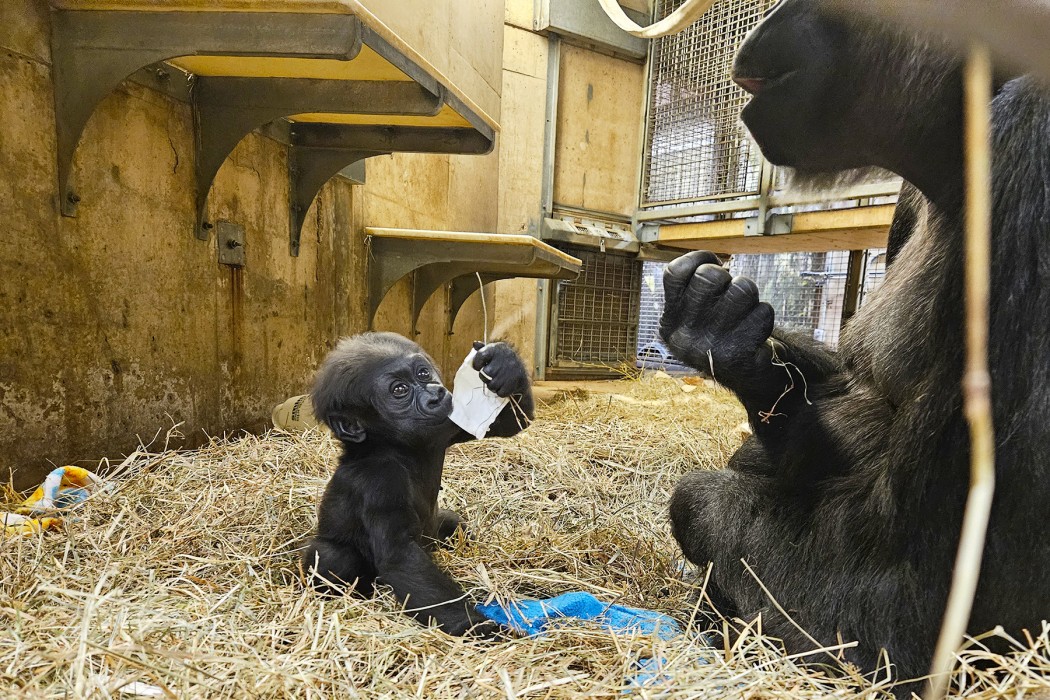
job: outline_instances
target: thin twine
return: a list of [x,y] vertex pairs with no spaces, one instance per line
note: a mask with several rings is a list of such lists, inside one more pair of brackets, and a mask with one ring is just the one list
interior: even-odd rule
[[488,330],[488,314],[483,282],[479,272],[474,273],[478,279],[483,315],[483,342],[487,345],[489,341]]

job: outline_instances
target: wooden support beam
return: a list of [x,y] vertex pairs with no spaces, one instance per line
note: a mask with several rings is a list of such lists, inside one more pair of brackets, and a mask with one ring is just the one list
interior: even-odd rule
[[[661,225],[657,242],[661,245],[689,250],[703,249],[722,254],[743,253],[767,253],[805,251],[855,250],[885,246],[895,205],[871,206],[774,216],[787,232],[768,235],[748,235],[748,219],[729,219],[706,222]],[[770,231],[781,231],[781,226],[773,226],[771,221],[766,228]]]

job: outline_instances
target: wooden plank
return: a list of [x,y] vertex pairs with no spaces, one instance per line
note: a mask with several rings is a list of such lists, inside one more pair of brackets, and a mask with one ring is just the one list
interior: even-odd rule
[[642,136],[641,106],[644,102],[645,71],[643,66],[569,45],[562,45],[554,184],[555,203],[598,211],[629,215],[633,213],[637,202],[637,175]]
[[306,113],[293,116],[292,121],[361,125],[415,126],[428,127],[449,127],[470,128],[471,124],[462,116],[449,106],[445,106],[439,113],[433,116],[407,116],[328,113]]
[[852,250],[885,246],[895,205],[881,205],[794,214],[791,233],[762,236],[744,236],[745,219],[737,219],[708,222],[664,225],[660,227],[658,244],[685,250],[709,250],[721,254],[744,253],[774,253],[778,252]]
[[171,63],[189,72],[204,76],[225,76],[328,79],[342,80],[411,81],[410,77],[383,58],[368,46],[363,46],[358,56],[349,61],[318,59],[230,56],[189,56],[172,59]]
[[409,240],[448,242],[465,242],[489,245],[508,245],[534,247],[552,255],[573,266],[579,266],[583,263],[577,258],[557,249],[538,239],[527,235],[504,234],[476,232],[463,232],[366,227],[365,234],[383,238],[395,238]]

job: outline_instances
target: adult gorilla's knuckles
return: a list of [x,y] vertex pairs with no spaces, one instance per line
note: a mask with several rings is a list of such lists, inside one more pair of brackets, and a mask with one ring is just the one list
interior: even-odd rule
[[719,265],[711,264],[705,264],[697,268],[686,290],[686,302],[697,307],[714,304],[725,293],[732,281],[732,277],[728,271]]
[[[702,268],[716,262],[693,252],[668,265],[666,306],[660,329],[672,352],[689,365],[715,374],[743,403],[755,433],[732,457],[727,473],[749,477],[721,480],[703,472],[685,477],[670,500],[673,531],[687,557],[702,567],[714,562],[707,593],[748,617],[764,612],[763,624],[793,652],[812,649],[811,640],[769,607],[768,597],[738,563],[746,559],[799,625],[820,642],[858,641],[845,656],[866,670],[874,669],[884,648],[902,679],[925,674],[947,596],[967,490],[968,438],[960,386],[963,369],[963,151],[961,59],[936,38],[911,36],[852,17],[825,15],[821,0],[785,0],[744,43],[734,71],[755,94],[742,117],[768,158],[811,175],[842,168],[876,166],[893,170],[906,180],[891,243],[898,254],[879,289],[844,330],[838,354],[774,325],[774,310],[747,284],[734,280],[722,296],[708,292],[722,274]],[[1050,94],[1033,80],[1021,78],[999,84],[993,104],[993,277],[989,353],[996,426],[1010,436],[996,444],[997,486],[979,586],[968,632],[977,635],[999,624],[1016,636],[1050,618],[1050,588],[1038,584],[1050,567],[1050,542],[1039,527],[1050,499],[1050,427],[1034,406],[1048,404],[1046,345],[1050,340],[1050,285],[1040,284],[1050,252],[1050,205],[1043,180],[1030,174],[1050,171]],[[728,328],[733,309],[748,309]]]
[[749,316],[759,304],[758,289],[748,278],[736,277],[726,289],[712,310],[712,316],[726,326],[732,327],[737,325]]
[[663,279],[664,283],[665,300],[667,307],[673,308],[677,306],[696,273],[698,268],[706,264],[718,264],[718,258],[712,253],[705,251],[695,251],[674,260],[666,266]]
[[773,307],[765,302],[760,302],[748,310],[747,314],[741,319],[735,329],[734,336],[740,338],[741,342],[755,350],[764,343],[772,335],[775,320]]
[[708,251],[694,251],[680,257],[669,263],[665,269],[665,279],[676,281],[686,282],[700,266],[707,264],[719,264],[719,259],[715,254]]
[[[434,542],[450,539],[464,522],[457,514],[436,508],[446,450],[451,444],[474,438],[450,420],[451,395],[446,391],[430,358],[414,342],[392,333],[367,333],[342,340],[322,364],[313,388],[313,402],[319,417],[331,426],[350,421],[365,426],[364,430],[335,430],[343,448],[338,468],[327,486],[319,506],[317,533],[305,550],[303,566],[313,587],[327,594],[341,592],[325,580],[358,581],[355,591],[368,595],[376,579],[392,586],[396,598],[414,617],[427,624],[434,622],[449,634],[465,634],[474,629],[486,634],[494,625],[476,611],[462,587],[437,566],[428,554]],[[484,357],[503,383],[516,378],[522,363],[510,346],[496,345]],[[488,435],[512,436],[526,426],[508,406],[497,415]],[[526,379],[520,402],[531,419],[534,404]]]

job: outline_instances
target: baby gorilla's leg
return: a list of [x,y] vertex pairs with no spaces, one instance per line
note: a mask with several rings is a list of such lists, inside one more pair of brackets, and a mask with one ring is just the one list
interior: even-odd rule
[[338,595],[346,591],[354,591],[365,596],[372,595],[375,576],[374,567],[351,545],[314,538],[303,553],[303,569],[311,585],[319,592],[331,595]]

